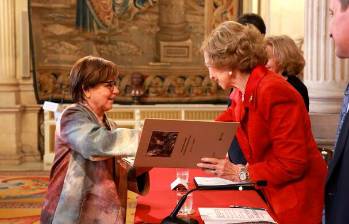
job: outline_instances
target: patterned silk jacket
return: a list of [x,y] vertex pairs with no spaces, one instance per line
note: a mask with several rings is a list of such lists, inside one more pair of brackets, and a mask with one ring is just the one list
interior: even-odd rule
[[[104,124],[99,123],[94,113],[87,107],[81,104],[74,104],[65,109],[62,114],[60,121],[57,122],[55,144],[55,157],[51,172],[47,195],[43,207],[41,215],[41,223],[62,223],[66,224],[73,223],[125,223],[125,207],[121,205],[118,186],[134,186],[135,189],[129,189],[139,193],[146,193],[149,182],[148,172],[136,177],[136,172],[131,169],[127,178],[122,180],[125,182],[130,181],[130,185],[121,182],[118,169],[116,165],[116,158],[123,156],[128,156],[135,155],[138,144],[138,131],[131,129],[116,128],[115,122],[109,121],[105,115]],[[125,193],[125,189],[122,189],[122,193]]]

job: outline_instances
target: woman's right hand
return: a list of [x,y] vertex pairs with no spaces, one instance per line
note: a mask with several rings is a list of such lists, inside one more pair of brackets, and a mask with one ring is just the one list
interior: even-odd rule
[[201,162],[196,165],[201,168],[205,171],[205,172],[217,175],[219,177],[220,177],[234,181],[240,181],[239,174],[240,166],[230,162],[228,159],[207,158],[201,158]]

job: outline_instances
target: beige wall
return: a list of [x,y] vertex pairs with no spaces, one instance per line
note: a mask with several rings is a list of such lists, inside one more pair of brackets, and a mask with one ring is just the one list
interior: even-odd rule
[[260,14],[264,19],[266,23],[267,29],[267,35],[277,35],[284,34],[288,35],[294,39],[303,38],[304,36],[304,0],[260,0]]

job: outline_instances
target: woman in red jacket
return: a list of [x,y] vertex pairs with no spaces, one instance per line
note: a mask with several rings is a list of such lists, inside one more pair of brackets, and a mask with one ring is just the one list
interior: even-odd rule
[[253,26],[244,26],[231,21],[220,24],[207,38],[202,46],[206,65],[209,71],[210,78],[215,81],[224,89],[234,88],[234,103],[217,119],[228,121],[239,121],[241,124],[237,132],[237,139],[248,165],[234,164],[225,159],[203,158],[197,166],[224,178],[236,181],[249,181],[256,182],[260,180],[267,180],[267,186],[262,190],[271,210],[275,215],[278,223],[321,223],[323,204],[323,196],[326,173],[326,165],[319,152],[311,131],[310,120],[302,98],[297,92],[284,78],[264,68],[267,58],[263,37]]

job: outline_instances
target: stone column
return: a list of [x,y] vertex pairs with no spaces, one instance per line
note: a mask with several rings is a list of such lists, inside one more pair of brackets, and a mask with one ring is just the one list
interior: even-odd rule
[[15,75],[15,16],[14,18],[15,12],[15,2],[11,0],[2,0],[0,3],[0,12],[2,16],[0,18],[0,51],[0,79],[3,83],[4,81],[11,82],[16,82]]
[[157,34],[158,55],[160,62],[187,62],[191,61],[192,57],[192,46],[187,29],[187,26],[185,10],[185,0],[159,0],[159,26],[160,30]]
[[160,30],[157,35],[158,35],[159,40],[164,41],[181,41],[186,40],[190,37],[186,29],[187,25],[185,15],[185,0],[159,0],[159,24]]
[[329,28],[328,24],[329,18],[328,11],[328,0],[306,0],[305,9],[305,24],[304,51],[306,66],[304,72],[304,81],[309,90],[310,102],[310,111],[318,113],[339,113],[343,96],[343,92],[349,80],[349,66],[348,61],[339,59],[335,56],[333,40],[329,36]]
[[15,37],[15,1],[11,0],[1,0],[0,3],[0,75],[0,131],[0,143],[1,141],[0,152],[1,164],[12,163],[17,164],[21,162],[21,139],[20,137],[21,125],[20,125],[22,108],[18,103],[18,90],[19,92],[18,83],[16,77],[16,70]]
[[333,146],[338,120],[338,116],[341,108],[344,90],[349,80],[349,66],[348,61],[338,59],[335,55],[333,40],[329,36],[329,29],[328,0],[306,0],[305,5],[305,24],[304,47],[304,52],[306,64],[304,72],[304,83],[308,88],[310,100],[310,108],[313,133],[319,145],[326,145]]

